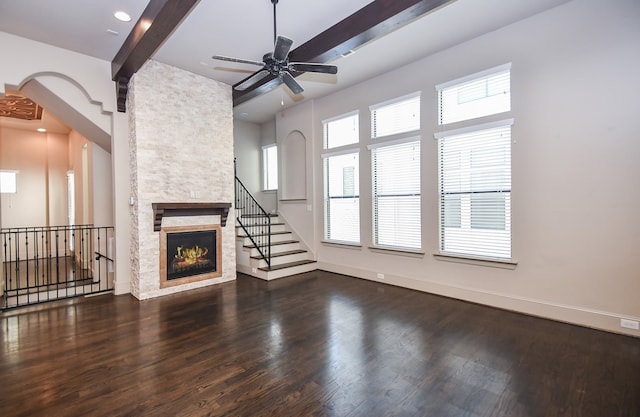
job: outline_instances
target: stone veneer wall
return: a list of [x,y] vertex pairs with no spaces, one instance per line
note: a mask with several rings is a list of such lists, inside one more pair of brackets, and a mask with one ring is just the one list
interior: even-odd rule
[[[152,202],[233,202],[234,192],[232,91],[230,86],[151,60],[136,73],[130,82],[127,111],[129,115],[131,187],[133,200],[131,215],[131,293],[140,300],[236,279],[235,248],[235,215],[231,207],[226,227],[222,229],[222,277],[163,289],[159,285],[159,232],[153,232]],[[164,217],[162,225],[167,226],[220,223],[220,216]]]

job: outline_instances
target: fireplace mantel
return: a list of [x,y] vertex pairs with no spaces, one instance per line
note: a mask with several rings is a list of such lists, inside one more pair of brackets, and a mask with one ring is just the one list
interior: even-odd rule
[[154,231],[161,231],[162,217],[191,216],[220,215],[221,219],[221,226],[225,227],[229,209],[232,203],[223,203],[219,202],[215,203],[207,202],[185,202],[183,203],[152,203],[154,219]]

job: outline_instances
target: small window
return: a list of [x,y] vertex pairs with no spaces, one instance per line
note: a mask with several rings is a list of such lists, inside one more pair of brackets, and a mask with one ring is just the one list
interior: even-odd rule
[[13,194],[17,193],[17,171],[10,171],[6,170],[4,171],[0,171],[0,193]]
[[507,64],[436,86],[439,100],[439,124],[443,125],[509,111],[511,110],[510,73],[511,64]]
[[324,128],[324,149],[330,149],[335,148],[359,142],[358,112],[337,117],[323,122]]
[[398,98],[388,102],[378,104],[370,107],[371,115],[371,126],[372,138],[378,138],[391,135],[416,131],[420,129],[420,94],[416,93],[404,97]]
[[278,166],[277,151],[277,147],[274,143],[274,145],[270,145],[262,147],[263,153],[263,188],[266,192],[266,190],[277,190],[278,186]]

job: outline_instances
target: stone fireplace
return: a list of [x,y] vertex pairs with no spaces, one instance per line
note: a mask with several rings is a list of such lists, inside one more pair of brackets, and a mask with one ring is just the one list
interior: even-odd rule
[[[236,278],[235,249],[235,228],[232,220],[227,223],[227,216],[233,217],[232,201],[234,194],[232,90],[229,86],[186,71],[150,60],[131,78],[127,106],[130,134],[131,212],[131,293],[139,299],[146,299],[232,280]],[[189,236],[194,240],[167,249],[167,240],[171,243],[171,233],[188,233],[198,231],[215,231],[215,244],[196,241],[197,234]],[[172,272],[173,258],[183,263]],[[203,270],[194,271],[195,265]],[[183,245],[179,255],[177,247]]]

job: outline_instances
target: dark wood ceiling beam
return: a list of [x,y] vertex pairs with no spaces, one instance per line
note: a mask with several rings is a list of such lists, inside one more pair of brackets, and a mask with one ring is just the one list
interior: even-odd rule
[[131,32],[112,61],[112,80],[116,82],[117,107],[119,112],[125,112],[129,80],[156,51],[195,6],[200,0],[151,0],[147,6]]
[[[353,14],[291,51],[289,57],[291,62],[310,62],[325,63],[361,46],[370,41],[385,35],[414,20],[454,0],[375,0]],[[234,106],[238,105],[267,92],[280,85],[274,76],[270,75],[252,87],[242,91],[233,89]]]

